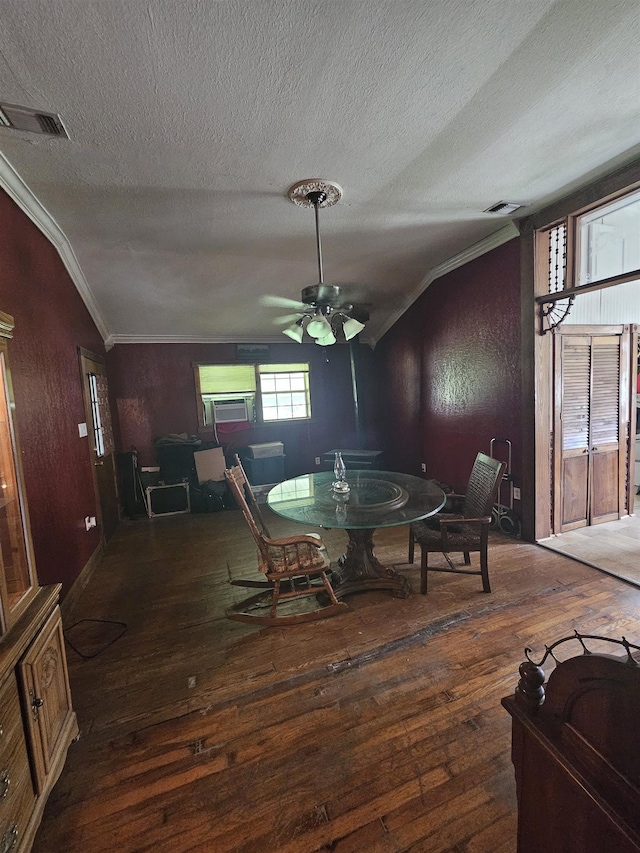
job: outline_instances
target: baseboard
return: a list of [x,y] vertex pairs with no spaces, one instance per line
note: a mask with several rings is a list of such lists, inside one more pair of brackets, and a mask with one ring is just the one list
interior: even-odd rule
[[95,569],[101,560],[105,545],[101,542],[96,548],[65,596],[60,605],[63,621],[66,621],[74,608],[83,591],[89,582]]

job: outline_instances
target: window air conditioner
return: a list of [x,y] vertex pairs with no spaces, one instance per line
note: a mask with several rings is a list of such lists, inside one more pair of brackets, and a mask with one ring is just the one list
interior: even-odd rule
[[215,423],[245,422],[249,420],[248,408],[246,399],[238,399],[236,400],[213,401],[213,412]]

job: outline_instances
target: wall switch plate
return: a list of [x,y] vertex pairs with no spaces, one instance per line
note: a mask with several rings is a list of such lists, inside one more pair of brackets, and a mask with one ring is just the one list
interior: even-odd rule
[[87,531],[97,526],[97,524],[96,517],[90,517],[88,516],[84,518],[85,523],[85,527]]
[[513,492],[514,501],[515,500],[521,500],[521,489],[518,487],[514,487]]
[[321,460],[320,457],[315,457],[315,463],[317,466],[320,465]]
[[427,467],[425,462],[424,462],[422,463],[421,464],[421,471],[424,473],[426,473]]
[[79,437],[81,438],[83,437],[87,437],[88,434],[87,425],[86,423],[79,423],[78,426]]

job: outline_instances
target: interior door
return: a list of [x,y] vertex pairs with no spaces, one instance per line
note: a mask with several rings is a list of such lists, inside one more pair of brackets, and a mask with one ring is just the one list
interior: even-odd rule
[[625,443],[621,421],[620,393],[622,336],[593,337],[591,346],[590,459],[590,523],[595,524],[618,519],[622,513],[619,504],[621,468],[620,455]]
[[560,379],[556,381],[555,398],[558,427],[554,433],[560,437],[558,458],[559,464],[556,481],[559,487],[556,491],[556,518],[561,522],[556,532],[563,532],[587,525],[589,516],[589,445],[591,343],[590,336],[570,336],[558,335],[556,351],[560,367]]
[[98,520],[104,541],[108,541],[115,531],[120,519],[114,452],[114,443],[109,403],[106,370],[103,360],[99,356],[80,350],[80,363],[89,443],[99,515]]
[[555,503],[554,532],[558,533],[619,518],[626,510],[629,408],[626,401],[629,396],[628,335],[621,327],[607,327],[607,334],[580,334],[581,327],[566,327],[556,336],[555,434],[558,438],[554,479]]

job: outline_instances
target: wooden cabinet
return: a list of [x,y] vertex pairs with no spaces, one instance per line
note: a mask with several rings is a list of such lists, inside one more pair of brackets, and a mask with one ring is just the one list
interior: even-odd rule
[[543,687],[544,672],[529,660],[520,666],[521,679],[515,694],[501,701],[512,717],[512,756],[515,772],[518,806],[517,853],[640,853],[640,728],[637,721],[640,704],[640,664],[633,658],[591,653],[568,659],[558,664]]
[[30,849],[49,794],[63,767],[69,745],[78,732],[76,718],[72,709],[58,599],[61,585],[39,587],[30,536],[28,509],[20,464],[19,442],[12,416],[13,402],[7,347],[13,325],[10,317],[0,313],[0,853],[27,853]]

